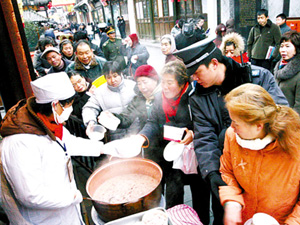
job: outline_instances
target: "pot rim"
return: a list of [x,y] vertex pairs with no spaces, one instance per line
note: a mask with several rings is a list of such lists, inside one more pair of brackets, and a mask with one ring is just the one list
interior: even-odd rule
[[[86,186],[86,191],[88,195],[92,200],[92,201],[97,202],[104,205],[126,205],[135,203],[146,197],[152,193],[152,192],[158,188],[161,182],[162,178],[162,170],[160,166],[155,162],[149,159],[142,158],[136,157],[132,157],[134,158],[119,159],[112,161],[109,162],[96,169],[90,176],[87,181]],[[114,165],[125,161],[143,161],[149,163],[153,165],[160,171],[161,177],[157,186],[152,190],[148,193],[135,200],[129,202],[119,203],[114,203],[102,202],[104,201],[94,199],[91,195],[88,189],[89,185],[94,177],[95,176],[96,176],[98,172],[112,165]]]

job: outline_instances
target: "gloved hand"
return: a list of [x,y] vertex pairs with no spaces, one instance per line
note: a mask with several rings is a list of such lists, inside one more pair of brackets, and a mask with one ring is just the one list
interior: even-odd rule
[[141,151],[142,146],[145,141],[144,137],[140,135],[132,135],[130,137],[112,141],[104,145],[102,149],[102,153],[118,157],[125,158],[129,158],[137,156]]
[[226,186],[227,184],[223,181],[219,172],[217,171],[213,171],[208,174],[208,179],[210,183],[211,189],[211,190],[215,196],[216,196],[218,200],[220,200],[219,193],[219,186]]

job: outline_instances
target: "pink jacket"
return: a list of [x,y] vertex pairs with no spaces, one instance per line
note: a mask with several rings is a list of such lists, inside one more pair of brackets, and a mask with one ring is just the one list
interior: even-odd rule
[[[243,148],[236,143],[236,137],[232,128],[229,128],[226,133],[223,155],[221,157],[221,164],[220,171],[223,179],[229,186],[221,186],[219,191],[222,205],[229,201],[235,201],[239,203],[243,206],[242,212],[243,224],[256,213],[261,212],[266,213],[274,217],[280,223],[286,223],[290,225],[296,225],[300,224],[300,202],[299,198],[300,178],[300,161],[295,161],[287,154],[283,152],[277,141],[271,143],[262,150],[257,151]],[[300,142],[299,149],[300,151]]]

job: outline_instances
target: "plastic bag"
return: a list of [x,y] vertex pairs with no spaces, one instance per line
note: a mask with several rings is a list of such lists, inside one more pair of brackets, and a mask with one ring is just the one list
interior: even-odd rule
[[203,225],[197,213],[193,208],[189,206],[184,204],[180,204],[168,209],[167,212],[169,217],[172,222],[173,225],[181,225],[185,224],[194,225]]
[[195,174],[199,173],[197,171],[198,164],[195,152],[194,151],[194,145],[192,141],[189,145],[185,145],[183,152],[177,159],[173,161],[173,166],[172,168],[181,170],[186,174]]

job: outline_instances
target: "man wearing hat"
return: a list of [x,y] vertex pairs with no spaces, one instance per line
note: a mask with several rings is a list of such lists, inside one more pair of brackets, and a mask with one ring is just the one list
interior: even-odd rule
[[106,33],[107,25],[106,23],[99,23],[98,26],[100,32],[99,35],[100,40],[100,44],[99,46],[102,51],[103,49],[103,45],[109,38]]
[[126,64],[125,61],[124,56],[121,54],[122,40],[118,38],[116,38],[116,34],[114,29],[112,27],[106,32],[109,38],[103,45],[103,52],[107,61],[116,61],[119,63],[122,70],[125,69]]
[[47,61],[51,66],[48,71],[47,74],[61,72],[65,71],[67,67],[67,66],[72,62],[66,59],[63,59],[61,54],[57,48],[53,47],[48,47],[50,48],[45,49],[41,56],[41,58],[46,59]]
[[194,89],[190,96],[190,102],[194,126],[194,145],[201,173],[208,183],[212,192],[212,206],[214,214],[214,225],[218,225],[223,224],[223,209],[220,204],[218,191],[220,186],[227,185],[223,181],[219,172],[220,162],[220,157],[222,153],[226,128],[232,123],[224,103],[224,96],[236,87],[244,83],[251,82],[262,86],[269,92],[278,104],[289,105],[282,92],[277,85],[272,74],[267,70],[261,67],[251,66],[252,72],[248,73],[247,67],[241,65],[230,58],[223,56],[220,50],[213,44],[214,37],[208,37],[208,38],[185,48],[173,54],[182,58],[187,68],[187,72],[194,80]]
[[81,216],[79,203],[82,201],[82,196],[76,185],[73,174],[72,167],[71,156],[79,155],[90,156],[98,156],[103,152],[103,142],[88,140],[71,135],[67,129],[61,124],[67,120],[72,111],[72,105],[75,93],[74,89],[66,73],[62,72],[47,75],[36,80],[30,83],[35,96],[20,101],[8,111],[0,126],[0,133],[3,138],[0,148],[1,152],[1,179],[3,207],[8,217],[11,224],[37,224],[41,225],[58,224],[75,225],[84,224]]
[[123,17],[124,16],[118,16],[117,19],[118,21],[117,26],[118,28],[122,39],[126,38],[126,23]]

